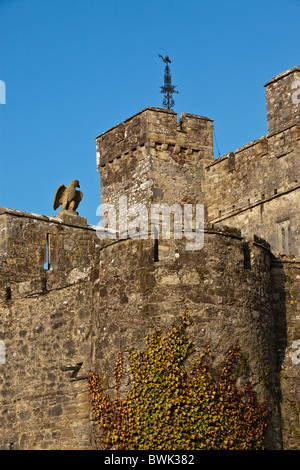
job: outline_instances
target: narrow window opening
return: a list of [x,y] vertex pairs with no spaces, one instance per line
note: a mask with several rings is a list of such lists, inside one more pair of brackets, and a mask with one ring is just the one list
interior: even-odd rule
[[11,288],[10,286],[6,286],[5,291],[5,297],[6,301],[10,300],[11,298]]
[[154,262],[158,262],[159,260],[159,251],[158,242],[159,232],[159,228],[157,228],[156,224],[153,224],[152,227],[152,231],[153,229],[152,235],[154,239],[154,250],[153,252]]
[[154,262],[158,262],[159,261],[158,250],[158,240],[156,237],[154,240]]
[[286,234],[285,229],[283,226],[281,229],[282,246],[282,254],[286,254]]
[[248,243],[244,243],[243,246],[244,264],[244,268],[250,270],[251,270],[251,263],[250,250],[249,245]]
[[50,264],[49,260],[50,256],[50,234],[47,234],[46,237],[46,261],[44,265],[44,269],[47,270],[51,269],[50,268]]
[[6,349],[5,342],[2,340],[0,340],[0,364],[6,364]]
[[277,192],[277,189],[274,189],[274,193],[276,196]]
[[292,250],[291,243],[291,230],[290,223],[289,219],[278,223],[277,232],[277,249],[280,254],[284,255],[288,255],[290,254]]
[[45,293],[47,292],[47,278],[46,276],[42,278],[42,292]]

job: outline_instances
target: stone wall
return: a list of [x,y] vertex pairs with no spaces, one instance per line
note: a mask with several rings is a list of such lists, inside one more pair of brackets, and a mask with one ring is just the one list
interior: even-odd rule
[[[299,256],[300,238],[300,226],[299,213],[297,209],[300,191],[300,164],[299,151],[290,153],[279,158],[267,152],[267,143],[265,139],[260,140],[239,150],[232,156],[226,156],[217,160],[206,168],[205,193],[205,205],[207,209],[208,221],[224,223],[231,226],[240,228],[245,236],[256,234],[264,238],[271,244],[274,254],[284,253]],[[282,229],[286,229],[286,243],[282,238]]]
[[[1,400],[0,435],[0,449],[91,449],[91,423],[86,380],[71,380],[72,370],[61,369],[82,364],[76,378],[86,376],[91,366],[91,344],[93,320],[93,285],[97,260],[97,239],[94,229],[86,225],[85,219],[64,216],[64,220],[54,219],[16,211],[1,209],[0,222],[0,233],[6,233],[5,244],[3,237],[1,242],[0,285],[0,339],[5,350],[5,359],[0,366],[1,370],[0,393]],[[49,266],[47,262],[46,250],[49,250]]]
[[300,67],[295,67],[289,71],[276,77],[266,84],[267,113],[269,128],[268,136],[262,137],[212,162],[206,167],[205,180],[205,203],[208,221],[215,223],[219,222],[241,229],[243,235],[248,236],[255,234],[266,239],[270,244],[274,254],[294,255],[300,260],[300,221],[298,208],[299,204],[300,174],[300,146],[299,103],[293,101],[293,84],[297,82],[300,89]]
[[299,96],[300,74],[300,66],[296,66],[275,76],[264,85],[266,90],[268,133],[271,136],[296,123],[300,124],[300,101]]
[[[97,329],[99,335],[94,356],[96,370],[100,370],[108,389],[114,389],[113,368],[119,350],[126,354],[144,348],[146,335],[160,327],[164,332],[187,308],[193,322],[186,332],[194,338],[197,351],[202,351],[209,344],[213,352],[216,368],[230,347],[238,340],[244,358],[249,368],[248,374],[260,400],[269,397],[272,410],[272,419],[269,427],[268,442],[269,448],[281,448],[281,433],[278,390],[279,384],[277,359],[274,348],[275,341],[274,330],[275,319],[272,307],[271,256],[268,245],[256,239],[246,243],[238,231],[210,226],[205,229],[205,243],[200,251],[186,251],[186,240],[159,240],[158,261],[154,256],[155,247],[154,240],[125,240],[108,243],[101,252],[99,287],[95,293],[99,309],[97,315]],[[124,392],[130,385],[130,376],[126,375],[123,381]],[[269,382],[266,388],[263,378],[267,369]]]
[[[50,218],[3,209],[0,218],[1,226],[9,235],[1,261],[1,328],[0,339],[5,345],[5,363],[0,365],[2,369],[1,396],[1,447],[21,449],[93,449],[93,429],[87,393],[86,375],[91,368],[101,372],[108,390],[113,388],[113,369],[118,351],[122,350],[126,354],[144,347],[146,335],[158,328],[165,330],[180,316],[186,306],[193,321],[187,333],[194,337],[197,351],[203,350],[208,343],[212,347],[216,368],[234,341],[239,341],[244,358],[249,366],[249,375],[260,400],[270,397],[273,414],[269,427],[268,442],[270,447],[280,448],[281,436],[277,393],[278,383],[277,361],[274,352],[274,317],[272,308],[271,255],[267,244],[257,239],[247,242],[236,229],[209,226],[205,228],[203,249],[195,252],[186,250],[186,240],[158,240],[158,247],[153,239],[99,240],[94,228],[87,226],[82,218]],[[266,387],[262,379],[266,365],[270,369],[269,377],[270,386]],[[50,266],[45,265],[48,233],[53,236],[48,245]],[[130,375],[125,373],[123,385],[124,393],[130,386]],[[76,378],[71,378],[72,370],[64,370],[80,364]]]
[[272,260],[273,301],[275,318],[276,318],[276,340],[275,347],[278,357],[280,386],[282,430],[283,438],[283,448],[299,450],[300,428],[300,376],[299,372],[300,362],[300,328],[299,324],[300,314],[300,263],[291,258],[284,256]]

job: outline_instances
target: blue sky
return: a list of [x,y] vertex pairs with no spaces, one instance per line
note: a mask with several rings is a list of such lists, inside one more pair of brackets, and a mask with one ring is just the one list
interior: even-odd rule
[[0,206],[51,216],[55,215],[52,205],[56,187],[62,183],[67,184],[74,178],[79,179],[84,196],[78,212],[88,219],[88,223],[96,225],[99,221],[96,210],[100,202],[100,179],[96,169],[95,137],[149,105],[162,107],[162,96],[159,92],[163,81],[164,66],[158,55],[168,53],[172,61],[171,66],[172,80],[180,92],[175,98],[175,110],[179,117],[182,112],[204,115],[214,120],[219,151],[223,155],[267,133],[265,90],[263,86],[270,78],[300,63],[300,0],[150,0],[0,0],[0,79],[6,83],[6,104],[0,104]]

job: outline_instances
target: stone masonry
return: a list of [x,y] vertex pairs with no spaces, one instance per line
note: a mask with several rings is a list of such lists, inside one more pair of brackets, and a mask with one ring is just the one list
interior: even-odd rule
[[109,392],[113,393],[113,369],[118,351],[124,351],[125,362],[124,393],[130,388],[131,375],[126,372],[126,354],[144,348],[146,335],[158,328],[167,329],[186,307],[193,321],[187,331],[194,339],[197,351],[210,344],[216,368],[232,344],[238,340],[246,366],[238,383],[250,378],[260,401],[268,397],[270,404],[266,442],[269,449],[300,449],[300,382],[300,312],[299,151],[300,132],[299,111],[300,67],[296,66],[266,83],[268,134],[218,159],[213,158],[212,120],[206,117],[183,113],[178,121],[175,111],[148,107],[96,138],[97,166],[101,180],[101,202],[115,206],[119,217],[119,198],[126,196],[128,205],[143,204],[148,210],[152,204],[180,205],[203,204],[205,215],[203,248],[196,250],[186,250],[186,233],[180,238],[153,238],[149,224],[143,237],[104,237],[102,229],[88,225],[85,218],[67,213],[48,217],[0,207],[0,449],[95,449],[93,422],[88,400],[86,378],[89,370],[99,371]]

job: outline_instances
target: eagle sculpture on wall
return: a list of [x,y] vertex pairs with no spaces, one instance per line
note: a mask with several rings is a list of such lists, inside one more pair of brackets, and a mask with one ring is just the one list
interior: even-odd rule
[[55,193],[53,205],[53,209],[56,210],[61,204],[61,208],[58,214],[65,212],[73,214],[78,215],[78,211],[77,213],[76,210],[83,197],[83,193],[75,188],[80,188],[79,181],[75,179],[66,187],[66,186],[62,184],[57,188]]

